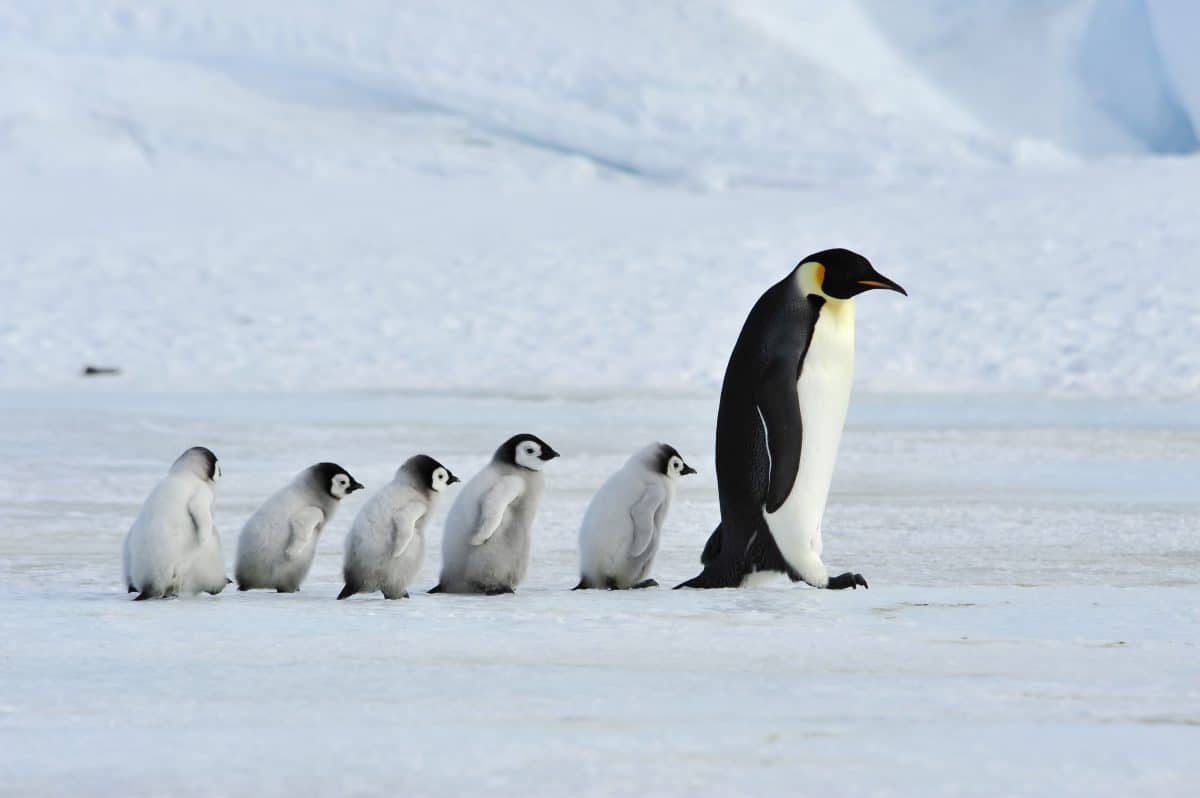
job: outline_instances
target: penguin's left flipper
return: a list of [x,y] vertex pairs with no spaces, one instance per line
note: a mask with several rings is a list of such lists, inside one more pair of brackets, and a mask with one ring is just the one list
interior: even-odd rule
[[770,459],[770,476],[764,506],[767,513],[776,512],[788,498],[798,474],[802,447],[803,425],[799,409],[796,363],[789,359],[776,359],[769,364],[761,376],[756,394],[756,402],[766,434],[766,442]]
[[839,590],[850,588],[855,590],[859,585],[869,590],[869,586],[865,578],[860,574],[848,572],[840,575],[829,578],[826,589]]

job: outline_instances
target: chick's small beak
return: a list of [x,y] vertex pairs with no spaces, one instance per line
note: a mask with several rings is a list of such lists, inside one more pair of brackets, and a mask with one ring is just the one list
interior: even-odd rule
[[681,475],[697,474],[697,470],[693,468],[685,463],[681,471]]
[[556,458],[560,456],[559,453],[552,448],[548,446],[546,446],[539,458],[543,461],[548,461]]
[[447,483],[448,485],[457,483],[461,481],[456,475],[450,474]]
[[872,289],[883,289],[892,290],[908,296],[904,288],[894,281],[880,274],[876,273],[869,278],[858,280],[856,284]]
[[353,479],[347,489],[347,493],[351,493],[364,488],[364,485]]

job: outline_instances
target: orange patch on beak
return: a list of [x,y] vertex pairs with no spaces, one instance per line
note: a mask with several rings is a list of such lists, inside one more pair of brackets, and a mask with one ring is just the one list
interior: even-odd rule
[[876,288],[881,288],[890,289],[894,287],[889,284],[872,280],[859,280],[856,284]]

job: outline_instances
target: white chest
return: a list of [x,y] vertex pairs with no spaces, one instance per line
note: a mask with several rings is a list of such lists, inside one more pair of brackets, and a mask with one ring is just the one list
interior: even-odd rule
[[781,508],[769,517],[770,527],[785,556],[793,563],[797,560],[792,556],[811,551],[819,557],[821,547],[820,530],[821,522],[833,474],[853,381],[854,339],[854,309],[851,301],[829,301],[821,311],[797,383],[799,408],[802,424],[801,454],[797,478],[787,499]]

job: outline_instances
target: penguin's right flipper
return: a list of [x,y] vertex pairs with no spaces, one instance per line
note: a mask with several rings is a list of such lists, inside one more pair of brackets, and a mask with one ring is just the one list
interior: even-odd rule
[[766,442],[770,460],[770,477],[764,504],[767,513],[776,512],[788,498],[798,475],[802,447],[803,425],[799,409],[797,365],[789,359],[776,359],[766,368],[757,387],[755,399],[766,434]]
[[439,583],[427,591],[427,593],[432,594],[441,593],[446,592],[442,584]]

